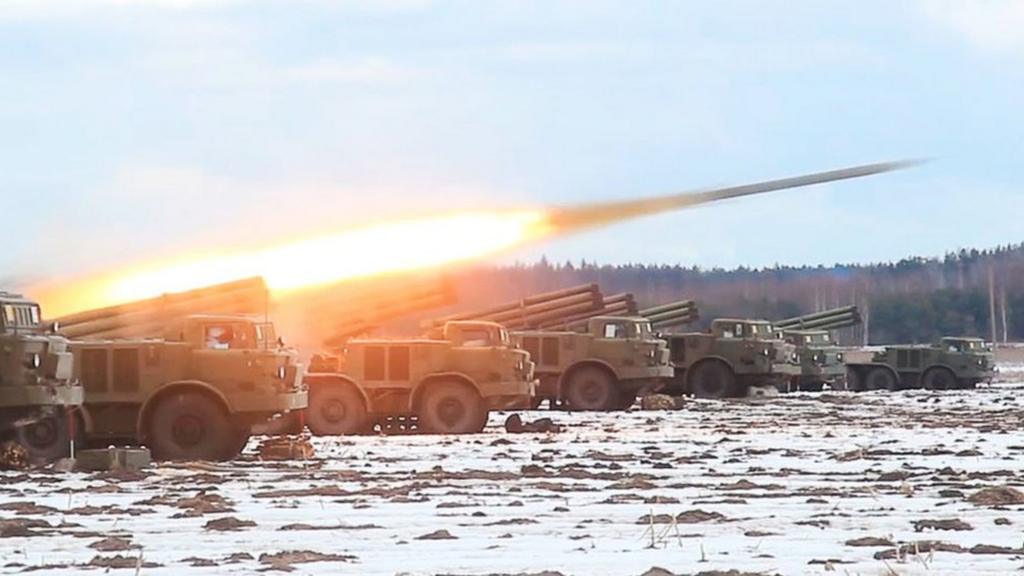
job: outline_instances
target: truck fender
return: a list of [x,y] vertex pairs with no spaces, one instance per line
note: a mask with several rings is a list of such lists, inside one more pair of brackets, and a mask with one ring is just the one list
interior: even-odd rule
[[[852,369],[857,371],[861,378],[866,378],[868,373],[877,368],[882,368],[891,373],[894,377],[897,385],[903,385],[903,379],[899,372],[898,372],[889,365],[885,363],[871,362],[866,362],[864,363],[846,364],[848,370]],[[921,375],[925,374],[922,370]]]
[[140,409],[136,424],[137,436],[141,441],[145,441],[147,433],[146,426],[152,408],[165,396],[174,392],[185,391],[198,392],[208,394],[217,399],[230,414],[233,410],[226,397],[221,391],[205,382],[196,380],[183,380],[165,383],[152,392],[146,399]]
[[410,401],[409,406],[410,410],[415,410],[420,400],[421,395],[431,382],[442,381],[457,381],[463,383],[472,387],[476,392],[482,396],[479,386],[474,380],[464,373],[451,371],[453,372],[446,372],[434,373],[422,379],[415,387],[410,397]]
[[936,363],[926,367],[926,368],[921,371],[921,378],[928,372],[935,369],[945,369],[949,371],[956,377],[957,371],[951,366],[947,364],[943,363]]
[[695,362],[685,369],[684,377],[688,388],[690,385],[690,377],[695,367],[714,362],[723,365],[732,373],[734,377],[737,375],[736,371],[731,362],[721,355],[708,355]]
[[558,395],[560,399],[563,395],[564,387],[571,377],[574,372],[582,368],[589,367],[596,367],[606,371],[618,382],[619,376],[616,370],[609,364],[603,360],[595,359],[585,359],[570,365],[559,377],[558,388]]
[[342,385],[351,386],[358,394],[362,400],[368,412],[373,412],[370,399],[363,388],[358,385],[353,379],[346,375],[339,373],[321,373],[307,374],[304,376],[303,381],[308,387],[311,395],[315,388],[319,386]]

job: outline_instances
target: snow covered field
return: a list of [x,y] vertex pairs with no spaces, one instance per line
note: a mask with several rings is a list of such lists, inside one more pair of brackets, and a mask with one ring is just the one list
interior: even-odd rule
[[595,414],[525,413],[527,419],[548,416],[567,428],[557,435],[506,434],[501,426],[506,414],[495,414],[485,435],[459,437],[409,436],[314,439],[318,458],[307,462],[259,462],[252,441],[245,458],[226,465],[159,466],[141,474],[3,473],[0,477],[0,572],[55,574],[104,573],[103,565],[126,565],[110,573],[155,575],[234,574],[292,570],[294,574],[470,574],[558,572],[569,575],[639,575],[656,566],[678,574],[734,570],[750,574],[1007,574],[1024,568],[1024,505],[988,506],[966,500],[984,487],[1009,485],[1024,489],[1024,384],[1009,384],[968,392],[927,393],[797,394],[749,401],[691,402],[680,411]]

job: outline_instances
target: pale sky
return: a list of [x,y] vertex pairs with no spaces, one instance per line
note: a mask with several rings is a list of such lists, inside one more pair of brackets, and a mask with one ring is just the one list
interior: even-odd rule
[[221,250],[260,245],[393,217],[471,208],[518,208],[624,198],[772,178],[883,160],[929,156],[933,161],[914,170],[651,218],[521,250],[501,258],[668,263],[721,267],[878,261],[1021,241],[1024,185],[1024,2],[818,2],[433,2],[428,0],[247,2],[224,0],[0,0],[0,178],[7,234],[0,260],[0,282],[20,282],[88,272],[208,248]]

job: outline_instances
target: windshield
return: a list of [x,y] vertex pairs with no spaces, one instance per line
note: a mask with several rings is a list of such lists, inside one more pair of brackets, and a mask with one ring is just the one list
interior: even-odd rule
[[831,338],[829,334],[813,334],[805,335],[804,340],[804,344],[827,344],[831,342]]
[[492,332],[489,328],[483,327],[463,327],[460,332],[461,338],[461,345],[468,347],[483,347],[492,346]]
[[38,305],[30,304],[3,304],[0,310],[0,320],[5,328],[30,328],[39,326],[41,319],[40,309]]
[[218,323],[205,325],[203,334],[206,349],[224,350],[247,349],[257,349],[257,326],[246,323]]
[[636,322],[634,325],[634,329],[635,333],[639,339],[647,339],[651,337],[653,330],[650,322]]
[[749,331],[750,335],[757,337],[763,337],[772,338],[774,333],[774,332],[770,324],[749,324]]
[[950,351],[957,352],[982,351],[986,349],[986,348],[983,342],[971,340],[969,341],[962,341],[952,340],[948,342],[948,348]]
[[509,333],[505,328],[501,328],[499,333],[500,335],[501,344],[505,346],[510,345],[511,339]]

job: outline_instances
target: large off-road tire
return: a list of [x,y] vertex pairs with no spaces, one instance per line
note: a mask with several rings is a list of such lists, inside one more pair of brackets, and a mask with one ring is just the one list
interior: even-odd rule
[[824,388],[825,382],[821,381],[804,381],[799,383],[795,389],[800,391],[813,392],[821,392]]
[[25,450],[29,462],[33,464],[44,464],[70,455],[70,438],[67,417],[63,414],[59,413],[45,416],[40,419],[16,429],[16,440]]
[[452,381],[440,381],[426,384],[426,388],[420,396],[416,410],[420,432],[434,434],[456,434],[477,433],[483,430],[490,414],[483,400],[473,387],[465,383]]
[[246,446],[251,436],[251,429],[248,427],[237,427],[232,430],[230,441],[226,445],[226,449],[222,459],[226,460],[231,460],[239,456]]
[[873,390],[882,390],[895,391],[899,389],[899,381],[894,373],[889,369],[881,367],[876,367],[869,372],[865,381],[866,389]]
[[572,372],[564,385],[562,396],[566,402],[569,410],[576,411],[604,411],[620,409],[620,395],[615,378],[605,370],[591,366],[585,366]]
[[319,382],[311,383],[308,406],[306,410],[306,425],[314,435],[348,435],[368,433],[371,428],[371,424],[363,398],[353,386],[344,382]]
[[852,368],[848,368],[845,381],[845,390],[850,391],[857,392],[865,390],[864,385],[860,372]]
[[923,376],[921,380],[923,388],[935,391],[952,390],[960,387],[956,377],[953,372],[946,368],[937,367],[928,370]]
[[620,391],[618,400],[614,409],[617,410],[628,410],[634,405],[637,399],[637,395],[633,393],[629,393]]
[[736,378],[732,370],[722,362],[712,361],[698,364],[692,369],[689,375],[689,387],[694,396],[700,398],[724,398],[737,396]]
[[237,448],[238,440],[237,430],[222,405],[208,395],[194,392],[175,392],[159,400],[150,413],[147,441],[154,459],[182,461],[191,460],[223,460]]

